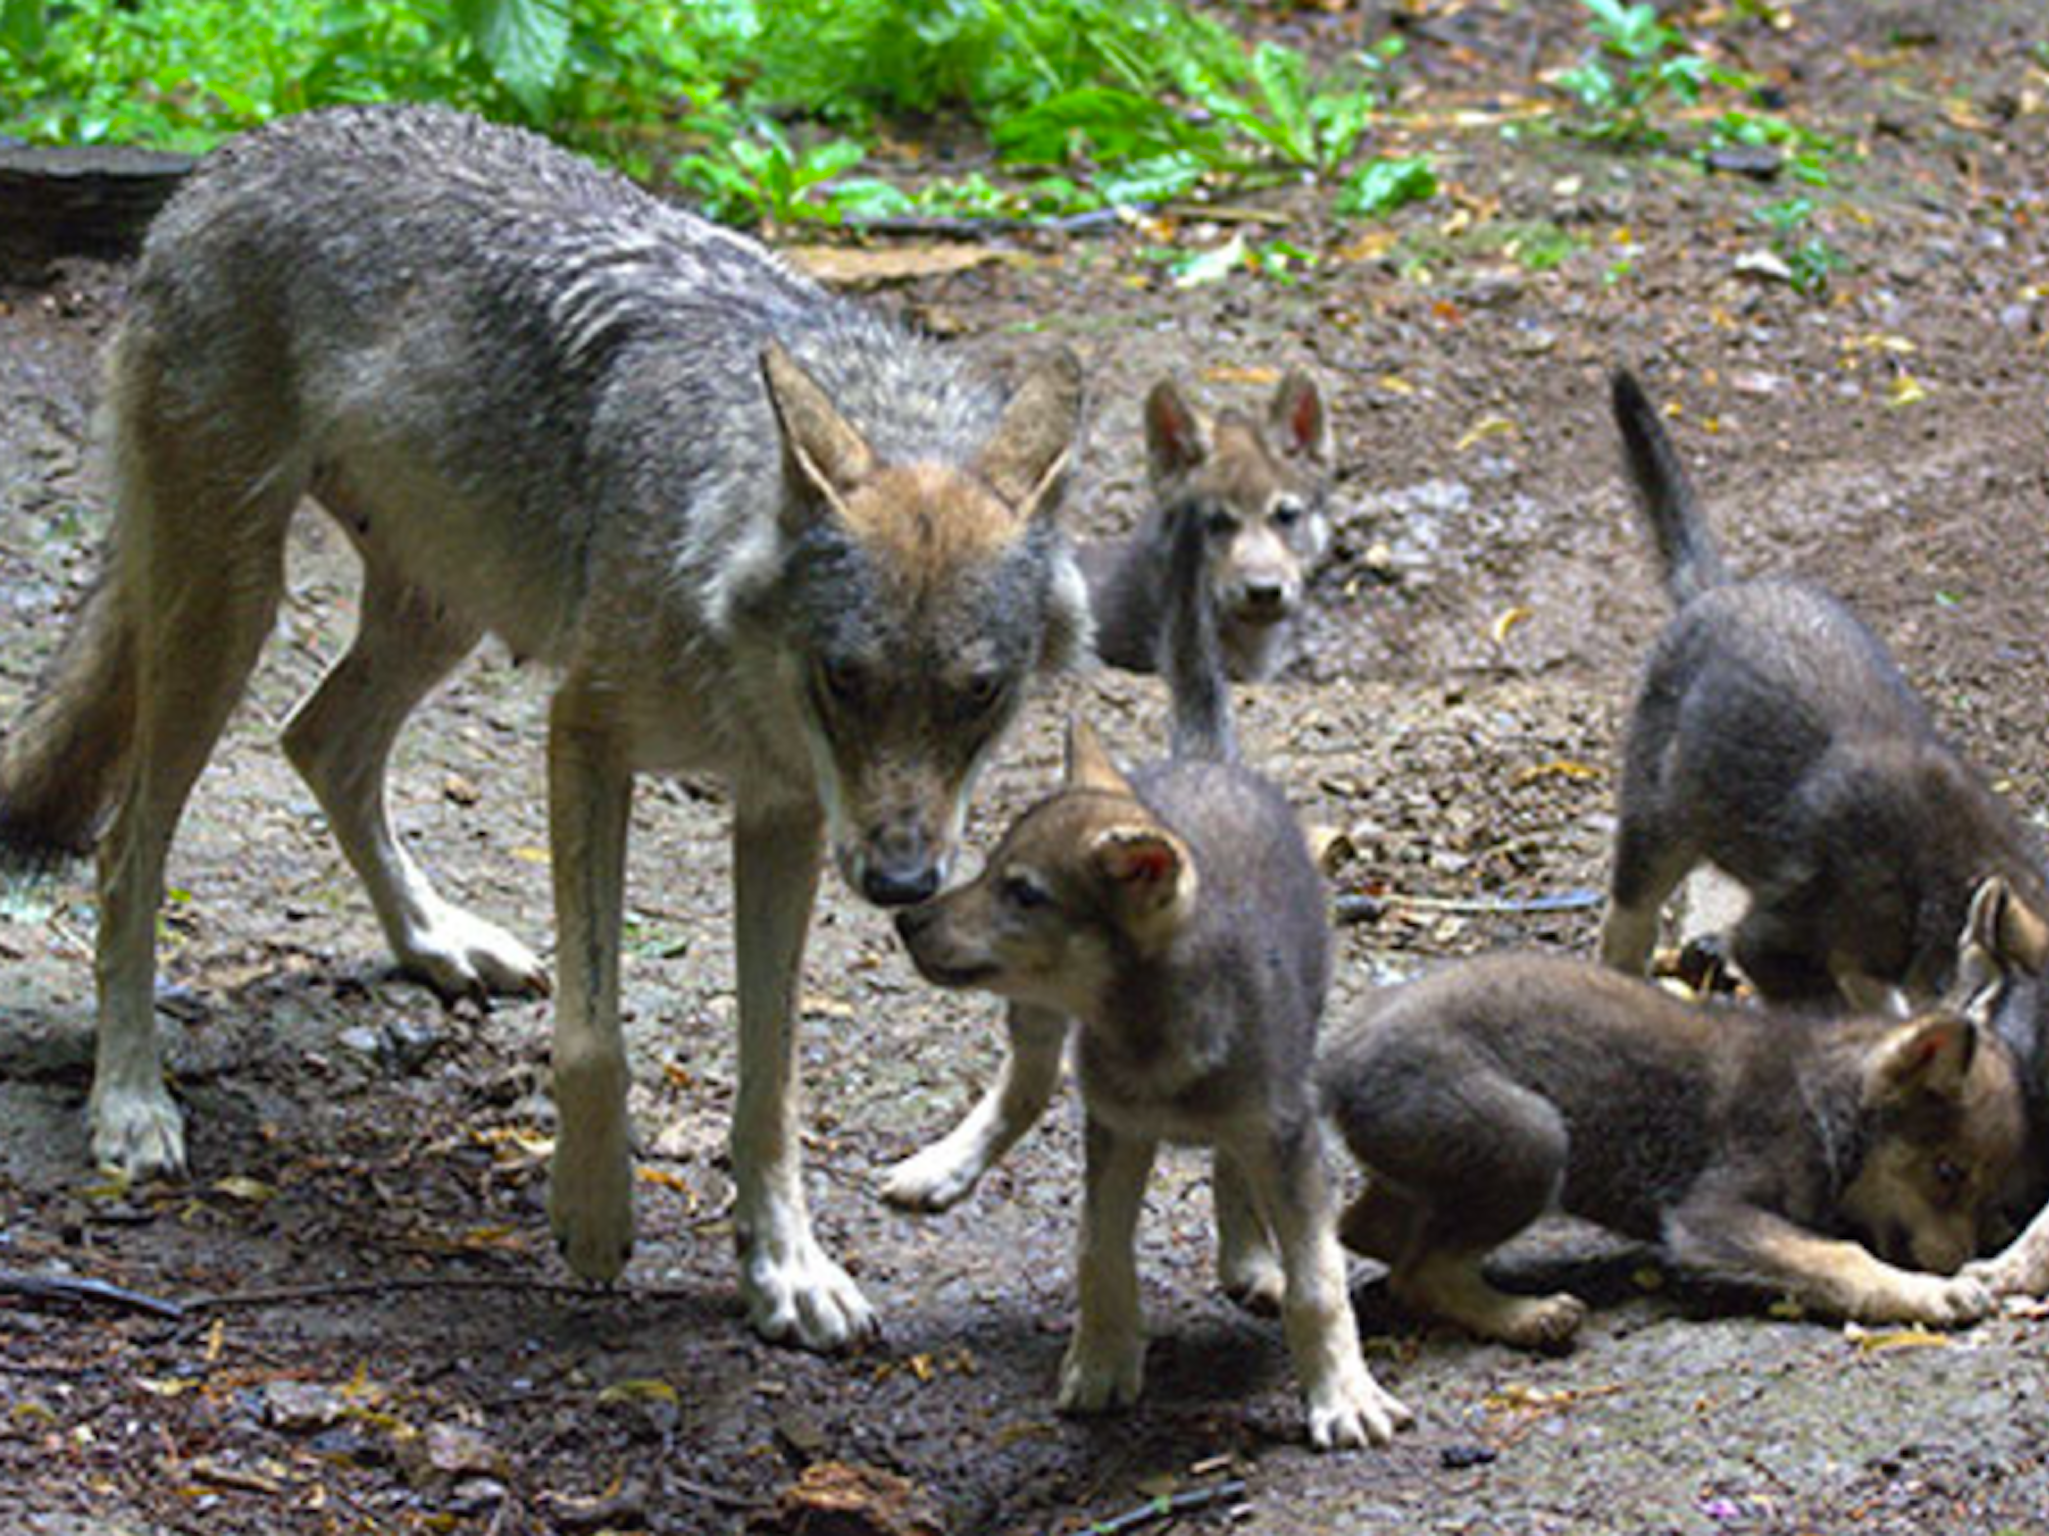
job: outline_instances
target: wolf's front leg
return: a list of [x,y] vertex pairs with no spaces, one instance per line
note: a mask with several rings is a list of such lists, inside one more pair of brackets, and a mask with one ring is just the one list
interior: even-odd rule
[[740,1048],[738,1089],[732,1132],[741,1287],[751,1326],[766,1339],[827,1351],[876,1332],[876,1317],[852,1280],[819,1246],[813,1234],[802,1179],[799,1134],[800,1087],[795,1075],[796,998],[805,939],[819,876],[822,843],[819,814],[811,808],[750,809],[743,800],[736,814],[734,835]]
[[2020,1236],[1995,1257],[1966,1265],[1962,1274],[1987,1286],[1994,1296],[2017,1295],[2039,1297],[2049,1294],[2049,1207],[2037,1214]]
[[929,1213],[943,1211],[960,1202],[1042,1115],[1058,1085],[1068,1022],[1064,1015],[1023,1004],[1011,1004],[1008,1012],[1009,1049],[997,1080],[951,1133],[888,1170],[881,1190],[884,1200],[907,1210]]
[[550,1177],[549,1210],[556,1241],[573,1269],[592,1279],[613,1280],[625,1266],[633,1244],[631,1149],[627,1116],[628,1071],[619,1019],[619,946],[623,913],[623,885],[632,778],[627,756],[575,690],[565,686],[552,708],[549,747],[550,827],[561,983],[555,1022],[553,1061],[558,1133]]

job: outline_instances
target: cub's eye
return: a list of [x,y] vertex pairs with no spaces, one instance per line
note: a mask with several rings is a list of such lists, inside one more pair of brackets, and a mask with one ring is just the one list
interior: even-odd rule
[[999,887],[1000,898],[1008,905],[1021,910],[1034,910],[1048,905],[1051,900],[1050,894],[1036,879],[1021,873],[1014,873],[1003,878]]
[[1940,1189],[1947,1195],[1961,1194],[1969,1182],[1968,1170],[1948,1159],[1940,1159],[1934,1164],[1933,1175]]
[[863,690],[864,676],[859,664],[845,658],[831,658],[822,662],[818,670],[819,679],[823,690],[836,704],[849,705],[857,702]]
[[1298,525],[1306,515],[1305,510],[1300,504],[1289,501],[1283,501],[1274,505],[1269,514],[1273,526],[1282,530],[1290,529]]
[[975,674],[967,682],[960,695],[967,714],[982,715],[994,708],[1004,695],[1006,679],[1002,673],[993,670]]

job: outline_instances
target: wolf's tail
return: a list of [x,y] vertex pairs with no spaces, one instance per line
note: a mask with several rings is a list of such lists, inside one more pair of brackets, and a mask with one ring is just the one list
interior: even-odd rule
[[0,745],[0,871],[35,871],[91,851],[102,821],[115,794],[132,737],[136,698],[136,642],[109,562],[28,707]]
[[1209,579],[1209,542],[1203,518],[1191,507],[1177,509],[1170,553],[1165,621],[1161,631],[1158,670],[1168,680],[1172,702],[1171,753],[1178,760],[1236,761],[1238,749]]
[[1649,398],[1629,371],[1618,368],[1612,378],[1613,409],[1642,514],[1656,544],[1669,593],[1679,607],[1729,578],[1681,463]]

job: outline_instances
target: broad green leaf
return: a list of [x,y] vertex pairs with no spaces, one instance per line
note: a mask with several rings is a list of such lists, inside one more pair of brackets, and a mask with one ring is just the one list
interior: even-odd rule
[[502,85],[536,118],[546,118],[554,88],[569,54],[570,20],[567,0],[452,0],[457,22]]
[[1364,167],[1347,181],[1334,207],[1340,215],[1372,217],[1387,213],[1413,202],[1427,200],[1438,191],[1438,181],[1430,164],[1421,158],[1378,160]]
[[32,56],[41,52],[47,39],[46,18],[46,0],[5,0],[0,6],[0,43],[25,56]]

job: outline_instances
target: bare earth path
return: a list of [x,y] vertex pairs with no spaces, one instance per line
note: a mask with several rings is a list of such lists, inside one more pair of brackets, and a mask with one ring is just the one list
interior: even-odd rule
[[[815,1359],[755,1343],[734,1313],[723,1133],[734,1083],[725,810],[708,788],[648,785],[637,810],[628,986],[643,1242],[619,1291],[574,1289],[544,1232],[546,1003],[451,1015],[386,969],[366,905],[274,742],[283,718],[349,633],[355,576],[342,541],[309,516],[298,531],[290,596],[253,694],[187,817],[163,928],[161,1021],[195,1130],[190,1186],[117,1193],[84,1171],[92,896],[78,871],[0,904],[0,1269],[93,1276],[162,1299],[285,1286],[330,1290],[174,1317],[0,1295],[0,1533],[794,1531],[772,1506],[803,1469],[871,1468],[904,1480],[928,1514],[811,1530],[1056,1533],[1238,1478],[1244,1491],[1147,1526],[1190,1532],[2049,1532],[2049,1322],[2007,1316],[1955,1337],[1858,1336],[1682,1282],[1576,1228],[1545,1228],[1507,1256],[1511,1282],[1575,1285],[1598,1305],[1575,1355],[1541,1360],[1423,1328],[1394,1310],[1370,1265],[1353,1274],[1371,1359],[1421,1420],[1391,1451],[1330,1460],[1308,1453],[1278,1331],[1215,1294],[1204,1163],[1169,1157],[1150,1206],[1141,1261],[1155,1338],[1141,1411],[1105,1424],[1056,1420],[1049,1400],[1067,1318],[1077,1164],[1073,1108],[1064,1105],[963,1210],[919,1222],[875,1200],[877,1172],[951,1123],[994,1064],[994,1010],[921,987],[877,916],[827,888],[805,987],[806,1124],[820,1225],[887,1318],[884,1342],[853,1359]],[[1292,285],[1250,275],[1177,291],[1143,248],[1221,237],[1190,224],[1069,244],[1028,241],[999,261],[876,295],[995,358],[1058,336],[1088,357],[1098,408],[1075,524],[1106,531],[1134,516],[1142,473],[1135,402],[1164,369],[1225,400],[1298,361],[1328,380],[1346,462],[1338,544],[1306,663],[1242,701],[1247,741],[1314,822],[1348,830],[1359,856],[1339,879],[1409,901],[1343,931],[1336,1009],[1425,960],[1508,943],[1587,948],[1604,867],[1616,730],[1635,660],[1663,611],[1625,509],[1602,386],[1614,360],[1643,367],[1741,565],[1820,577],[1886,635],[1947,726],[2040,826],[2049,807],[2049,396],[2049,114],[2030,7],[1815,3],[1786,31],[1732,20],[1715,36],[1782,88],[1799,119],[1864,149],[1817,200],[1847,267],[1821,300],[1734,270],[1762,241],[1758,189],[1671,158],[1599,156],[1548,134],[1499,135],[1525,48],[1547,69],[1574,57],[1571,25],[1473,6],[1446,40],[1415,42],[1407,137],[1436,154],[1449,191],[1363,243],[1293,193],[1274,198],[1325,259]],[[103,517],[86,448],[94,349],[121,306],[121,270],[76,265],[0,288],[0,715],[11,718],[88,576]],[[547,942],[539,679],[488,646],[404,738],[395,786],[406,834],[461,899]],[[1126,757],[1160,740],[1155,686],[1098,673],[1039,701],[981,798],[976,845],[1055,774],[1058,722],[1084,708]],[[1576,247],[1557,269],[1532,273],[1478,233],[1511,222],[1560,230]],[[1358,16],[1297,22],[1334,48]],[[1565,896],[1554,913],[1475,910]]]

